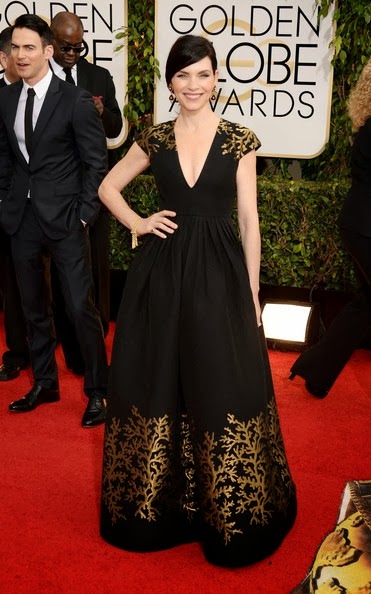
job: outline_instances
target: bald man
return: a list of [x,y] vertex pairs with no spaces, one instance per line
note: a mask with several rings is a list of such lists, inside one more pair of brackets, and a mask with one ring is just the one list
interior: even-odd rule
[[120,133],[123,125],[121,111],[115,96],[115,89],[111,74],[107,69],[91,63],[80,55],[86,50],[83,39],[84,31],[82,21],[76,14],[67,11],[63,11],[56,14],[52,20],[50,26],[54,36],[54,55],[50,62],[54,73],[62,79],[71,81],[72,76],[73,83],[90,92],[100,115],[107,138],[116,138]]
[[[50,62],[52,69],[57,76],[88,91],[92,96],[97,109],[102,121],[105,132],[107,138],[115,138],[120,134],[123,122],[121,112],[115,97],[115,89],[112,77],[108,70],[91,63],[81,56],[86,50],[83,39],[84,31],[82,21],[76,14],[67,11],[63,11],[56,14],[50,23],[54,38],[53,42],[54,54]],[[110,281],[109,258],[109,214],[103,206],[96,222],[90,231],[90,237],[96,306],[99,312],[105,336],[108,332],[110,315]],[[65,314],[65,310],[60,291],[53,273],[53,288],[55,299],[55,317],[58,336],[62,345],[67,366],[78,374],[83,372],[83,363],[74,330]]]

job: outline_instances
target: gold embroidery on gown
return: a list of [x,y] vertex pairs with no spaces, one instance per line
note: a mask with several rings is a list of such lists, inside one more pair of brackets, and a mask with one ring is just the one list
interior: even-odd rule
[[232,154],[237,161],[245,154],[246,146],[248,146],[252,149],[257,149],[260,145],[259,141],[252,130],[235,124],[231,124],[228,120],[221,120],[219,124],[217,132],[219,134],[226,133],[226,139],[221,148],[223,155]]
[[174,122],[168,122],[143,130],[141,134],[141,139],[137,142],[148,155],[152,152],[155,153],[159,150],[160,146],[165,146],[169,150],[176,149],[176,146],[174,132]]
[[106,434],[106,446],[103,483],[104,491],[103,499],[110,512],[113,524],[119,518],[126,518],[119,503],[123,499],[128,502],[134,502],[136,507],[135,514],[149,521],[154,521],[158,512],[156,505],[156,500],[164,489],[168,487],[169,479],[169,458],[168,454],[171,428],[167,415],[147,420],[140,415],[136,407],[132,407],[132,415],[121,429],[119,419],[113,418]]
[[237,527],[236,516],[245,513],[250,513],[250,524],[266,525],[276,508],[284,512],[294,488],[286,464],[283,443],[279,426],[275,402],[271,400],[267,414],[262,413],[246,422],[240,421],[232,414],[227,415],[227,422],[222,435],[216,438],[215,433],[205,432],[196,446],[196,465],[201,483],[199,491],[203,494],[198,506],[196,500],[195,463],[189,425],[184,414],[181,423],[181,469],[172,463],[175,457],[174,446],[174,423],[170,421],[167,415],[145,419],[134,405],[131,410],[131,415],[122,427],[118,418],[112,418],[106,430],[106,442],[103,483],[103,500],[108,510],[113,524],[119,519],[126,519],[125,502],[134,504],[134,515],[149,522],[156,521],[161,514],[160,508],[179,483],[175,474],[183,472],[186,486],[183,493],[175,494],[182,509],[190,516],[201,508],[206,522],[223,535],[226,545],[235,534],[243,532]]
[[[247,145],[252,149],[259,149],[260,143],[253,131],[245,127],[230,123],[229,121],[221,119],[216,130],[217,135],[226,134],[226,139],[221,148],[223,155],[231,154],[237,160],[241,158],[245,153]],[[174,131],[175,120],[171,122],[166,122],[145,130],[141,133],[141,137],[138,142],[141,147],[148,154],[158,152],[160,146],[164,146],[168,150],[177,150]]]
[[220,119],[210,150],[196,184],[190,188],[185,181],[177,153],[174,130],[175,120],[158,124],[138,133],[137,143],[148,155],[159,193],[157,208],[176,211],[177,231],[164,241],[151,233],[145,237],[128,274],[118,316],[111,362],[110,397],[106,428],[100,534],[110,543],[128,550],[143,551],[161,550],[187,542],[201,541],[207,560],[222,566],[243,566],[264,558],[277,548],[292,526],[296,512],[296,496],[282,442],[263,330],[258,328],[243,250],[233,227],[238,161],[261,143],[249,128]]

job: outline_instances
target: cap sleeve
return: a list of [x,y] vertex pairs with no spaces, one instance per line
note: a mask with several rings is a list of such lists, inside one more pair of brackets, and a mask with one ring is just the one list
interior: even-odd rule
[[137,137],[135,139],[137,143],[150,159],[154,154],[158,152],[161,146],[165,146],[165,148],[172,148],[175,142],[170,140],[173,136],[173,122],[165,122],[146,128],[138,133]]
[[224,133],[224,141],[222,145],[222,155],[230,154],[236,162],[252,150],[257,150],[261,145],[260,141],[252,130],[238,124],[223,119],[220,124],[220,130],[223,135]]
[[253,150],[258,150],[262,144],[256,135],[251,129],[240,126],[237,125],[235,131],[236,152],[236,156],[237,160],[241,159],[244,156]]
[[151,135],[151,128],[146,128],[143,130],[139,131],[135,138],[135,141],[139,146],[147,155],[148,156],[150,156],[150,148],[149,139]]

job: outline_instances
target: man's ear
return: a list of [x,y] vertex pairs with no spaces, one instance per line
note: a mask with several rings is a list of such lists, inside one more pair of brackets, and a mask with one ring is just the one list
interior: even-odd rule
[[52,57],[54,53],[54,49],[53,45],[47,45],[45,49],[45,54],[48,60]]
[[7,55],[2,51],[0,51],[0,63],[3,70],[6,70],[8,66],[8,62]]

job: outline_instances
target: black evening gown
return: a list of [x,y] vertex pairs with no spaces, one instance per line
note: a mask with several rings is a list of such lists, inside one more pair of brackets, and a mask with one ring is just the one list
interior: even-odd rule
[[176,148],[173,122],[161,123],[142,132],[136,142],[148,154],[161,198],[159,209],[175,210],[178,230],[164,240],[154,235],[146,235],[129,272],[116,325],[110,373],[110,394],[105,434],[101,520],[101,535],[111,544],[132,551],[153,551],[196,540],[202,542],[207,560],[221,566],[244,566],[264,558],[277,548],[293,524],[296,512],[295,489],[287,463],[281,434],[263,331],[258,327],[242,247],[235,233],[231,217],[236,193],[236,174],[239,158],[261,145],[251,130],[221,119],[206,161],[196,184],[190,188],[183,175]]

